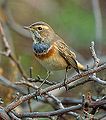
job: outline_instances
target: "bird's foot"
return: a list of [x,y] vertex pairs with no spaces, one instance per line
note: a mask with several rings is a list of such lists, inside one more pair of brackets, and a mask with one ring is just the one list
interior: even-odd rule
[[41,89],[38,87],[36,91],[36,93],[35,97],[38,102],[38,96],[41,96],[41,91],[40,93]]
[[67,80],[68,79],[64,79],[64,85],[67,92],[69,87],[69,85],[68,87]]

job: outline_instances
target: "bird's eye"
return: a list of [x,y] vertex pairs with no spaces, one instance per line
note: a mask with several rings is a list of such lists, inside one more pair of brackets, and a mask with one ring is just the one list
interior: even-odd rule
[[42,29],[42,27],[38,27],[38,30],[41,31]]

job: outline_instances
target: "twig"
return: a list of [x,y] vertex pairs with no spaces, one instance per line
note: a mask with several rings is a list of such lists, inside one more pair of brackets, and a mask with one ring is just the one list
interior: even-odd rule
[[40,117],[38,118],[47,117],[47,118],[51,116],[61,115],[74,110],[78,109],[78,108],[82,106],[80,105],[75,105],[77,106],[73,106],[62,109],[57,110],[49,112],[37,112],[27,113],[29,112],[23,113],[14,113],[17,117],[22,118],[30,117],[31,118],[35,118]]
[[20,64],[15,58],[12,54],[12,52],[9,45],[8,40],[6,39],[4,31],[1,23],[0,24],[0,31],[4,45],[5,49],[5,52],[0,52],[0,54],[5,55],[7,57],[8,57],[14,62],[22,76],[26,79],[27,79],[27,77],[24,71],[23,70],[21,65]]
[[[56,103],[55,108],[58,109],[64,109],[64,107],[62,103],[58,98],[53,95],[48,93],[47,95],[51,98],[52,98],[53,102],[54,100],[53,104],[55,102]],[[67,115],[70,115],[75,117],[79,117],[80,115],[74,112],[68,112]]]
[[16,85],[25,85],[25,86],[33,88],[35,90],[39,89],[37,88],[39,87],[33,84],[28,81],[23,80],[19,82],[15,82]]
[[14,113],[10,112],[11,113],[8,113],[10,117],[11,115],[11,119],[14,120],[21,120],[21,119],[15,116]]
[[98,59],[94,48],[94,41],[92,41],[91,44],[90,49],[94,62],[94,68],[97,67],[98,67],[100,61],[99,57]]
[[7,113],[5,112],[3,108],[0,107],[0,120],[11,120]]
[[25,90],[19,87],[13,83],[9,81],[9,80],[2,76],[0,76],[0,83],[5,86],[8,87],[9,87],[15,90],[24,95],[27,93],[24,91]]
[[92,107],[90,108],[95,107],[99,107],[106,104],[106,99],[104,100],[91,101],[89,104],[89,107]]
[[61,98],[61,101],[63,105],[71,105],[75,104],[73,105],[78,104],[82,104],[82,102],[83,104],[82,99],[76,99],[68,97],[69,98],[65,97],[67,98]]
[[[32,112],[31,103],[31,99],[29,99],[28,102],[28,104],[30,112]],[[29,77],[32,78],[32,67],[30,67],[29,72],[29,74],[30,72]],[[30,87],[28,85],[27,90],[28,90],[28,94],[30,94]]]
[[[35,79],[31,78],[28,78],[27,81],[35,83],[40,82],[42,83],[44,80],[44,79],[43,79],[39,76],[38,75]],[[45,84],[49,85],[53,85],[57,83],[55,82],[53,82],[46,80],[45,81]]]
[[93,75],[94,76],[90,76],[89,78],[94,81],[95,81],[100,84],[102,85],[106,85],[106,81],[103,80]]
[[46,77],[40,85],[38,89],[40,90],[42,86],[46,83],[48,78],[49,78],[50,74],[50,72],[47,72],[47,76]]
[[53,98],[51,99],[55,102],[52,103],[56,103],[56,108],[63,109],[64,107],[59,99],[53,95],[49,93],[47,95],[51,98]]

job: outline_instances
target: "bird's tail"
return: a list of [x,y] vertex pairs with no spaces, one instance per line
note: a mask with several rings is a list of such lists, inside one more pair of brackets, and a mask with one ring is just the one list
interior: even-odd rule
[[82,71],[86,71],[87,69],[87,68],[77,61],[77,63],[78,69]]

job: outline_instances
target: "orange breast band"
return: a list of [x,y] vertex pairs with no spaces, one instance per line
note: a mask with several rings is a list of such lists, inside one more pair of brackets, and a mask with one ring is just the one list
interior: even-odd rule
[[53,46],[47,53],[41,54],[36,54],[35,52],[35,56],[40,59],[43,60],[48,58],[54,54],[55,54],[55,48]]

